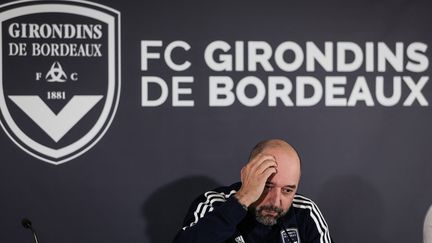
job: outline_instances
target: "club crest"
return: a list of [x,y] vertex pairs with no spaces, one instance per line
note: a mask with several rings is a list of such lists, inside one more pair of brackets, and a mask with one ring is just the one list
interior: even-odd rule
[[282,229],[280,233],[281,233],[282,242],[285,243],[300,243],[300,239],[299,235],[298,230],[297,228],[287,228],[283,230]]
[[0,6],[0,59],[0,123],[5,132],[16,145],[31,155],[46,162],[57,165],[73,159],[87,151],[98,142],[108,129],[114,117],[118,105],[120,93],[120,15],[118,11],[99,4],[82,1],[17,1]]

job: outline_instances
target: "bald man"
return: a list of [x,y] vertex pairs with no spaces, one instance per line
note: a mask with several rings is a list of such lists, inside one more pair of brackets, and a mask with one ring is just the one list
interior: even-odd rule
[[273,139],[260,142],[251,151],[249,161],[241,170],[241,182],[225,187],[206,192],[194,201],[184,221],[184,226],[174,239],[174,243],[293,243],[328,243],[332,242],[327,224],[316,204],[306,197],[296,194],[300,178],[300,159],[294,148],[285,141],[278,139]]

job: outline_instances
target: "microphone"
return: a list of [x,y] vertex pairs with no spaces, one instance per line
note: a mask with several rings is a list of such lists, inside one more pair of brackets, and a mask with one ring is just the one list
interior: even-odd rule
[[36,232],[32,226],[32,224],[30,220],[26,218],[23,218],[21,222],[22,226],[27,229],[30,229],[33,235],[35,243],[39,243],[38,238]]

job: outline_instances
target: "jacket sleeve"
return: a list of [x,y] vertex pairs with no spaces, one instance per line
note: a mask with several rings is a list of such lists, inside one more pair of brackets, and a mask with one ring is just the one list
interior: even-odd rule
[[191,206],[184,221],[183,227],[177,234],[173,242],[176,243],[221,243],[233,237],[236,231],[237,226],[246,215],[247,211],[242,207],[235,197],[232,196],[227,199],[225,197],[218,194],[205,194],[199,197]]

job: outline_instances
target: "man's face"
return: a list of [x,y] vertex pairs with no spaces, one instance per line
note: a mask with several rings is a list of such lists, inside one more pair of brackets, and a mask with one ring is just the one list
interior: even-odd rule
[[257,221],[265,225],[273,225],[277,223],[277,219],[286,214],[290,207],[297,189],[300,177],[300,163],[297,154],[293,151],[287,151],[286,148],[280,147],[271,147],[263,149],[262,153],[272,155],[276,158],[277,166],[277,173],[270,176],[266,183],[263,193],[257,201],[252,205],[254,210]]

